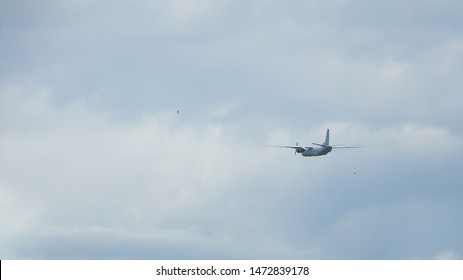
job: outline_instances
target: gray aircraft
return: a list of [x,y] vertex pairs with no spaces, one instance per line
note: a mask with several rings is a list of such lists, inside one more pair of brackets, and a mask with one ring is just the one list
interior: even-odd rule
[[296,146],[269,146],[267,147],[286,148],[290,148],[295,150],[295,154],[299,153],[303,156],[305,157],[322,156],[327,154],[333,150],[333,149],[346,148],[361,148],[359,147],[332,145],[329,144],[330,132],[328,128],[327,130],[325,140],[323,144],[313,143],[312,144],[318,146],[316,147],[304,147],[298,146],[298,143],[296,143]]

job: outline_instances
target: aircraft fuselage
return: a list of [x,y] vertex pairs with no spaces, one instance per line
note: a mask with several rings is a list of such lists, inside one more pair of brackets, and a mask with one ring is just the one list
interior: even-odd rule
[[304,151],[300,152],[302,156],[307,157],[318,156],[322,156],[327,154],[332,151],[332,147],[330,146],[326,146],[328,147],[306,147]]

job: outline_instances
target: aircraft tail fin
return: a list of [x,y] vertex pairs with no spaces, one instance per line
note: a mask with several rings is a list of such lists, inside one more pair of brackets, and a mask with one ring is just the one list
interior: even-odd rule
[[325,139],[325,143],[324,141],[323,145],[328,146],[329,146],[329,144],[330,132],[328,128],[326,134]]

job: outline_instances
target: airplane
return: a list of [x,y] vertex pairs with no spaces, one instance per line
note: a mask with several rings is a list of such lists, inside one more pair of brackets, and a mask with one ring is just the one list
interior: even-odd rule
[[295,150],[295,155],[298,153],[305,157],[322,156],[327,154],[333,150],[331,149],[340,148],[362,148],[360,147],[344,146],[340,147],[339,145],[330,145],[329,142],[330,135],[330,131],[331,130],[327,129],[325,140],[323,144],[311,143],[319,147],[304,147],[298,146],[298,143],[296,143],[296,146],[268,146],[266,147],[286,148],[290,148]]

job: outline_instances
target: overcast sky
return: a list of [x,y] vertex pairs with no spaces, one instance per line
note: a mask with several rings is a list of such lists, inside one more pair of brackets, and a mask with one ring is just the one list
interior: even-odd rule
[[[76,0],[54,1],[0,0],[0,259],[458,259],[463,257],[463,171],[463,20],[462,1],[398,1],[336,0],[331,1],[197,0]],[[336,150],[323,157],[304,158],[290,150],[266,148],[266,145],[307,145],[324,140],[326,128],[331,128],[331,142],[364,147],[356,150]]]

